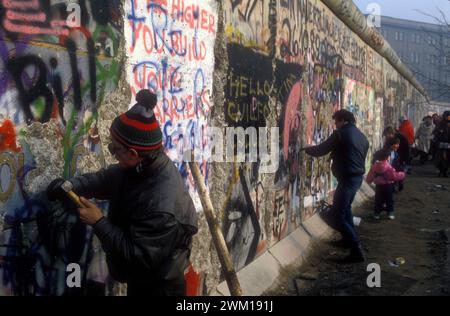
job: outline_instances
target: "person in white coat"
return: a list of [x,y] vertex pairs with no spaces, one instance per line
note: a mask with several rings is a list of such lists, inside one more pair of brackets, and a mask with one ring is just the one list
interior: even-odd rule
[[433,135],[434,127],[432,116],[428,116],[423,119],[423,122],[418,129],[416,133],[417,147],[420,157],[420,161],[423,166],[428,160],[431,148],[431,140],[433,139]]

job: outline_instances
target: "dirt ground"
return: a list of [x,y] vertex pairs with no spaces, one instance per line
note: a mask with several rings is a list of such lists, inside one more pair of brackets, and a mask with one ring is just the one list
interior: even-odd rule
[[[362,217],[363,221],[358,230],[368,258],[367,263],[348,265],[337,264],[337,260],[344,257],[349,251],[332,247],[325,242],[317,241],[309,258],[302,266],[285,269],[277,283],[264,295],[283,296],[439,296],[450,296],[450,179],[438,178],[435,169],[431,163],[423,167],[414,166],[413,174],[408,177],[404,191],[395,195],[396,220],[392,221],[386,218],[385,213],[382,220],[378,222],[372,219],[373,201],[369,201],[359,209],[354,210],[355,215]],[[370,272],[366,271],[369,263],[378,263],[381,267],[381,288],[369,288],[366,283]],[[400,257],[405,259],[405,264],[393,267],[389,262]]]

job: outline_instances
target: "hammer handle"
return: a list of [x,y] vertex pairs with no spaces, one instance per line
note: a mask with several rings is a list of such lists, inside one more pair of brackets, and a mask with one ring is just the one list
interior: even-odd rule
[[67,193],[68,197],[79,207],[82,208],[86,207],[81,203],[79,196],[77,195],[72,191],[68,192]]

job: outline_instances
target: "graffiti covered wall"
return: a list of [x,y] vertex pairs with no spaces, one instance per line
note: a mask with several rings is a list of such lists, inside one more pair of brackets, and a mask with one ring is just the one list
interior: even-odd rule
[[[424,113],[422,106],[426,100],[388,61],[371,48],[321,2],[317,0],[249,0],[233,1],[223,1],[222,7],[224,38],[215,46],[224,47],[216,68],[224,72],[226,82],[223,90],[224,100],[214,104],[217,113],[223,116],[226,126],[247,128],[254,127],[280,127],[279,143],[280,151],[279,168],[275,174],[263,174],[259,172],[260,162],[230,163],[215,175],[211,175],[211,191],[226,189],[224,197],[214,201],[216,207],[222,211],[223,229],[236,269],[240,270],[296,229],[303,222],[316,214],[320,201],[331,199],[337,183],[331,174],[329,157],[314,160],[299,150],[306,145],[315,145],[325,140],[334,130],[332,115],[336,110],[347,109],[355,114],[359,126],[372,144],[367,162],[368,168],[372,154],[382,146],[382,129],[388,125],[396,125],[400,115],[407,115],[417,124]],[[224,185],[223,180],[224,175],[228,181]]]
[[[2,0],[0,5],[2,13],[0,32],[0,125],[2,129],[0,159],[0,295],[48,295],[81,294],[66,287],[66,268],[68,263],[80,263],[86,284],[104,283],[107,277],[101,252],[90,232],[73,213],[66,212],[64,207],[48,203],[42,191],[53,178],[60,177],[68,178],[79,172],[84,172],[101,167],[101,146],[99,142],[99,112],[109,94],[117,88],[120,76],[119,47],[122,35],[120,1],[78,1],[80,15],[76,17],[68,4],[74,1],[37,0],[17,1]],[[92,262],[100,264],[87,265]],[[77,19],[78,24],[72,24]]]
[[[194,148],[211,195],[236,269],[241,269],[252,262],[314,215],[320,202],[332,198],[336,182],[331,174],[329,157],[314,160],[301,152],[301,147],[320,143],[333,132],[332,112],[344,108],[355,114],[359,126],[371,142],[370,155],[381,146],[383,127],[396,124],[400,115],[408,115],[417,123],[423,115],[424,97],[385,59],[360,38],[319,0],[113,0],[32,0],[14,1],[0,0],[1,15],[0,38],[0,295],[42,295],[117,294],[116,285],[108,276],[101,247],[88,229],[62,205],[54,205],[47,202],[43,190],[51,180],[59,176],[68,178],[79,173],[96,170],[114,162],[105,147],[109,140],[108,129],[113,118],[131,106],[139,89],[150,89],[159,96],[155,112],[163,132],[166,151],[179,168],[201,217],[200,233],[195,237],[191,268],[187,274],[189,294],[209,294],[221,279],[220,269],[193,180],[183,159],[187,151]],[[262,161],[214,163],[208,160],[212,144],[211,127],[218,128],[279,128],[279,164],[274,173],[262,173]],[[80,263],[83,271],[83,287],[79,290],[68,289],[65,284],[66,265],[74,262]],[[76,26],[69,6],[73,2],[80,6],[80,24]],[[98,201],[104,210],[108,202]]]

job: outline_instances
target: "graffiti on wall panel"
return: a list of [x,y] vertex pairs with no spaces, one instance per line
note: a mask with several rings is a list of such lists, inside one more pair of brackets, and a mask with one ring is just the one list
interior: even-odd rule
[[270,52],[271,32],[270,21],[271,13],[271,0],[226,0],[224,3],[225,25],[225,33],[228,43],[233,43],[238,44],[243,47],[254,49],[267,54]]
[[299,179],[302,175],[301,169],[300,152],[302,144],[302,135],[305,129],[302,118],[302,109],[304,98],[304,87],[302,79],[304,71],[303,67],[297,64],[278,61],[276,65],[275,78],[275,85],[277,101],[281,106],[282,111],[279,116],[279,124],[282,135],[280,142],[280,165],[279,169],[275,175],[275,185],[276,191],[273,203],[274,207],[272,215],[273,220],[272,226],[273,242],[280,240],[297,228],[300,222],[300,212]]
[[277,37],[278,40],[277,45],[277,55],[283,60],[287,62],[294,62],[303,64],[303,57],[305,52],[305,49],[308,45],[308,33],[306,29],[307,22],[307,1],[303,0],[282,0],[277,2],[277,28],[278,32]]
[[260,184],[252,183],[252,171],[247,171],[245,167],[237,167],[234,163],[232,167],[230,186],[229,188],[230,196],[226,205],[224,217],[224,235],[232,257],[236,270],[240,270],[254,260],[260,254],[265,250],[264,230],[260,227],[260,219],[262,214],[256,211],[260,207],[255,205],[259,205],[259,199],[252,201],[252,195],[258,196],[262,193],[260,189]]
[[373,89],[371,87],[359,82],[349,79],[347,79],[345,84],[344,101],[345,108],[354,114],[360,124],[364,124],[364,122],[372,122],[374,118],[373,108],[370,107],[369,102],[371,93]]
[[[77,43],[78,50],[88,51],[88,44],[82,44],[87,37],[93,39],[95,49],[98,54],[113,57],[118,48],[117,35],[121,29],[119,0],[80,0],[74,1],[60,0],[32,0],[20,1],[1,0],[0,7],[5,13],[1,19],[2,29],[8,38],[14,41],[27,43],[29,39],[45,43],[60,44],[64,42],[63,38],[70,38]],[[79,22],[76,18],[78,25],[72,21],[74,13],[79,13]],[[78,31],[84,34],[78,34],[73,31]],[[77,10],[73,9],[77,6]]]
[[[5,0],[0,3],[3,12],[0,25],[0,136],[2,140],[0,155],[0,216],[3,228],[0,232],[0,254],[2,258],[0,292],[12,295],[65,295],[85,293],[90,280],[86,273],[88,269],[98,280],[99,272],[105,268],[105,262],[97,259],[95,265],[90,266],[93,257],[90,233],[73,212],[67,212],[67,205],[49,204],[41,191],[53,177],[60,176],[71,177],[77,172],[76,161],[85,143],[87,152],[99,150],[98,142],[89,131],[96,126],[97,112],[105,97],[116,88],[120,75],[120,63],[113,58],[117,56],[120,37],[120,6],[118,0],[108,1],[65,1],[43,0],[11,1]],[[67,263],[77,262],[81,265],[83,278],[83,290],[68,290],[65,280]],[[80,25],[72,27],[67,24],[69,13],[66,9],[71,2],[78,4],[81,9]],[[108,205],[98,202],[102,209],[106,209]],[[36,134],[29,139],[31,131]],[[49,123],[44,126],[36,123]]]
[[374,114],[375,102],[375,95],[372,87],[366,85],[362,83],[349,79],[347,79],[345,84],[344,101],[344,107],[355,115],[358,125],[362,130],[368,138],[372,138],[374,131],[373,132],[375,118]]
[[[0,156],[0,170],[1,200],[0,215],[2,219],[2,230],[0,234],[0,255],[3,259],[3,263],[0,267],[2,271],[2,278],[0,282],[0,287],[4,291],[14,295],[22,295],[38,293],[42,294],[47,293],[51,284],[55,285],[56,277],[50,283],[48,278],[37,284],[37,279],[44,276],[39,269],[39,264],[44,264],[47,268],[56,269],[58,265],[54,265],[53,256],[57,257],[63,253],[49,253],[44,251],[45,237],[42,230],[46,225],[39,227],[37,219],[39,215],[43,219],[48,217],[44,216],[49,211],[49,207],[37,197],[27,194],[24,188],[24,184],[28,175],[33,169],[28,163],[24,153],[14,154],[10,152],[2,152]],[[32,289],[33,293],[27,293]],[[76,240],[80,240],[79,235]]]
[[279,125],[283,136],[281,141],[282,147],[282,153],[287,170],[291,177],[290,181],[292,182],[299,172],[298,159],[299,152],[301,145],[301,133],[303,130],[301,115],[304,88],[301,80],[304,69],[297,64],[278,62],[275,74],[275,82],[278,102],[282,105],[282,111],[280,116]]
[[241,47],[235,44],[228,45],[229,67],[225,92],[226,103],[225,108],[225,117],[227,122],[230,126],[243,127],[266,127],[266,122],[271,110],[269,106],[269,99],[273,91],[272,85],[273,77],[271,60],[266,56],[256,53],[249,49]]
[[[118,78],[115,72],[120,68],[107,59],[96,60],[93,53],[94,62],[89,57],[76,56],[73,42],[68,42],[68,50],[62,50],[58,47],[48,48],[42,48],[38,46],[31,46],[23,50],[21,56],[15,56],[1,62],[0,69],[5,79],[5,93],[10,93],[17,96],[16,100],[10,98],[4,101],[3,115],[11,118],[18,125],[25,123],[30,124],[35,121],[46,123],[52,118],[58,119],[64,127],[74,114],[78,120],[83,120],[85,112],[96,112],[99,103],[98,92],[100,96],[113,89],[115,83]],[[0,46],[4,45],[4,50],[14,50],[14,45],[0,41]],[[49,57],[44,59],[38,55]],[[60,51],[55,55],[54,50]],[[73,74],[65,77],[66,73]]]
[[353,113],[357,121],[357,125],[369,140],[371,145],[366,162],[366,169],[370,169],[373,154],[378,148],[373,146],[380,142],[379,140],[373,141],[380,136],[375,132],[376,124],[377,124],[375,114],[377,113],[375,95],[374,89],[370,86],[358,82],[353,80],[347,79],[345,84],[344,101],[344,108]]
[[319,64],[309,65],[309,80],[308,85],[309,97],[305,113],[308,120],[314,124],[308,126],[307,135],[307,143],[318,144],[325,140],[332,132],[334,128],[333,123],[329,114],[339,110],[342,106],[343,84],[342,65],[340,57],[333,57],[335,63],[332,68]]
[[302,134],[304,130],[302,115],[302,108],[304,87],[301,79],[304,71],[303,67],[297,64],[289,63],[278,61],[276,65],[275,80],[275,85],[277,101],[281,106],[281,111],[279,117],[279,124],[282,136],[280,140],[280,166],[274,178],[276,191],[273,203],[274,207],[272,214],[272,226],[273,242],[281,239],[295,229],[300,222],[300,212],[298,184],[301,176],[300,165],[300,150],[302,143]]
[[307,23],[307,34],[303,43],[308,44],[303,48],[310,53],[310,61],[324,65],[324,59],[328,56],[341,56],[347,66],[344,70],[348,73],[348,77],[357,79],[360,78],[364,80],[364,76],[366,72],[366,46],[359,38],[354,36],[350,29],[337,17],[332,14],[324,5],[319,2],[307,1],[306,9]]
[[382,134],[383,132],[383,117],[384,103],[384,99],[376,94],[375,93],[375,98],[376,98],[375,102],[374,115],[375,120],[374,125],[374,131],[373,135],[372,146],[373,150],[377,150],[377,149],[382,147],[383,143],[383,138]]
[[[217,28],[217,10],[215,1],[174,0],[154,1],[132,1],[126,1],[125,9],[127,18],[125,30],[126,46],[129,63],[127,74],[132,94],[132,106],[136,94],[142,89],[149,89],[158,95],[158,105],[155,109],[155,114],[161,125],[164,137],[164,143],[169,157],[177,163],[181,172],[186,179],[191,192],[194,193],[194,185],[186,165],[182,163],[184,151],[195,148],[206,154],[209,144],[207,119],[211,110],[212,82],[214,66],[214,44]],[[204,160],[200,169],[208,180],[208,165]],[[195,204],[200,208],[200,203],[196,199]]]
[[369,85],[373,87],[377,93],[379,93],[384,90],[384,83],[383,64],[383,60],[381,56],[375,52],[369,49],[367,52],[367,77],[365,82]]

